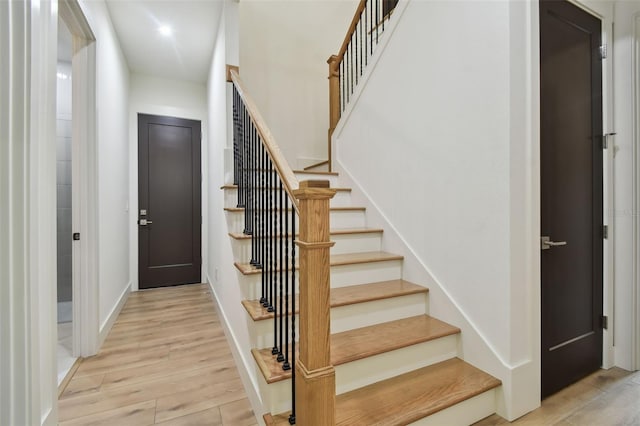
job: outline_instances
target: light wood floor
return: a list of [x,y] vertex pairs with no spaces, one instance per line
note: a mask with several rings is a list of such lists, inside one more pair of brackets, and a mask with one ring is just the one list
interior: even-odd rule
[[[640,425],[640,372],[633,373],[617,368],[613,368],[609,370],[600,370],[578,382],[544,400],[541,407],[511,423],[521,425],[596,426],[621,425]],[[510,424],[506,420],[494,414],[474,426],[489,426]]]
[[[191,425],[253,426],[257,423],[245,393],[206,285],[192,285],[132,293],[117,321],[98,355],[83,361],[59,398],[59,425],[101,425],[136,426],[158,424],[174,426]],[[640,425],[640,372],[632,373],[615,368],[610,370],[601,370],[545,400],[540,408],[513,422],[518,425]],[[496,415],[475,424],[479,426],[505,425],[507,421]]]
[[132,293],[98,355],[84,360],[76,371],[59,398],[59,425],[172,425],[195,425],[254,426],[257,422],[246,396],[219,320],[216,315],[210,293],[207,285],[191,285]]

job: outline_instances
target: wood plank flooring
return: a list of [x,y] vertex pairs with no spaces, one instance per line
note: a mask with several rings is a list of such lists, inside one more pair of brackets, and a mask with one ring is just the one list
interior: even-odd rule
[[59,400],[59,425],[146,425],[159,424],[167,426],[190,425],[254,426],[257,422],[247,398],[220,323],[215,312],[208,285],[199,284],[143,291],[132,293],[99,353],[83,361],[61,394]]
[[[541,407],[516,420],[512,424],[526,426],[544,425],[549,426],[570,426],[640,425],[640,371],[631,372],[617,368],[606,370],[600,370],[580,381],[543,400]],[[490,426],[505,425],[510,423],[498,415],[493,415],[475,424],[475,426]]]

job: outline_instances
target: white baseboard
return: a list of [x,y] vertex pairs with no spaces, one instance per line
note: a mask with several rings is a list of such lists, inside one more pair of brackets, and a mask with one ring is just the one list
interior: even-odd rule
[[247,360],[240,349],[237,339],[228,322],[228,318],[213,286],[211,279],[207,273],[206,278],[212,294],[216,310],[221,320],[226,338],[229,345],[247,396],[250,402],[257,421],[260,426],[266,426],[262,417],[265,411],[263,402],[259,390],[259,385],[249,373],[251,367],[254,363],[253,359]]
[[117,303],[112,310],[105,321],[101,324],[98,339],[98,351],[100,347],[101,347],[118,317],[123,307],[126,302],[131,291],[132,282],[129,282],[121,294]]

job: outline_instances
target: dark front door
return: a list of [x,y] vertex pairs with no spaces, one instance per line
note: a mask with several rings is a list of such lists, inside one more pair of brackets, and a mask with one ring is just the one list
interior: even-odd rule
[[139,289],[201,282],[201,125],[198,121],[167,117],[138,114],[139,164]]
[[[547,396],[598,369],[602,361],[602,332],[601,323],[603,296],[602,195],[602,76],[599,50],[601,43],[601,21],[593,16],[566,1],[553,1],[541,0],[540,5],[541,98],[541,201],[542,356],[542,397]],[[546,236],[549,244],[542,241]]]

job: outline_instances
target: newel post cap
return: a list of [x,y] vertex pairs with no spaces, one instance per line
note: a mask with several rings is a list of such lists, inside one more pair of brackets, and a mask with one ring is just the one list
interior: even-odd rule
[[335,189],[330,188],[330,184],[328,180],[307,180],[299,183],[299,188],[293,191],[293,193],[298,200],[319,200],[330,199],[334,197],[336,193]]

